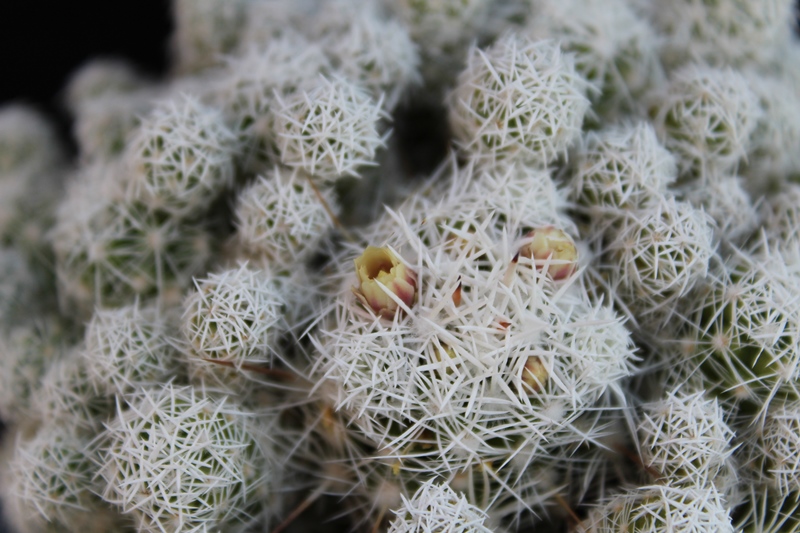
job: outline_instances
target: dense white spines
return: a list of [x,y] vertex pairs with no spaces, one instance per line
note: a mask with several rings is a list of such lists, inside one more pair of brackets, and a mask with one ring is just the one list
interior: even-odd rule
[[523,31],[536,39],[552,39],[558,41],[562,51],[574,53],[576,71],[598,89],[588,94],[593,103],[592,112],[608,120],[618,119],[620,115],[638,110],[637,100],[647,91],[663,80],[658,54],[656,37],[646,21],[637,16],[626,0],[571,0],[567,1],[547,0],[533,0],[531,8],[533,15]]
[[359,169],[364,166],[373,165],[377,150],[385,146],[385,137],[379,133],[379,121],[389,117],[381,109],[381,103],[373,101],[364,90],[352,82],[338,76],[331,79],[320,77],[306,90],[280,99],[275,110],[275,122],[276,142],[282,163],[290,167],[302,169],[324,181],[331,181],[343,176],[359,176]]
[[270,40],[260,48],[250,47],[240,55],[228,59],[222,78],[212,92],[215,103],[222,108],[227,122],[237,136],[243,148],[240,165],[247,170],[260,170],[264,163],[274,162],[276,156],[274,118],[277,95],[290,95],[314,82],[318,75],[330,71],[330,62],[319,45],[309,41],[295,31],[287,31],[282,36]]
[[621,219],[613,234],[613,239],[606,247],[606,252],[613,261],[609,271],[622,299],[645,314],[661,311],[668,317],[672,311],[671,303],[688,293],[707,273],[715,248],[709,216],[685,202],[678,202],[671,198],[664,198],[659,203],[644,210],[633,212]]
[[771,60],[780,48],[791,39],[792,13],[792,2],[788,0],[728,0],[713,2],[702,0],[671,0],[646,3],[652,23],[664,36],[662,53],[665,63],[672,66],[690,60],[707,62],[717,65],[740,65],[752,62],[761,63]]
[[644,121],[631,125],[613,126],[599,132],[590,132],[579,152],[576,171],[570,184],[570,197],[579,203],[593,219],[617,219],[624,216],[626,211],[646,208],[657,204],[677,177],[677,168],[674,156],[661,145],[652,126]]
[[104,499],[121,507],[124,513],[131,513],[142,533],[175,531],[196,532],[216,530],[242,531],[262,519],[259,515],[270,490],[270,465],[255,419],[228,398],[216,399],[204,397],[192,388],[180,388],[168,384],[155,389],[146,389],[135,399],[130,400],[125,411],[120,407],[116,420],[109,424],[104,434],[106,444],[103,451],[101,473],[106,484],[103,494]]
[[196,289],[190,293],[184,304],[184,313],[182,321],[182,333],[198,359],[211,359],[228,362],[239,368],[246,363],[267,362],[271,360],[282,327],[283,297],[268,273],[251,269],[245,263],[238,268],[209,275],[206,279],[195,281]]
[[565,325],[566,332],[562,344],[553,345],[566,361],[574,381],[574,393],[576,397],[584,397],[589,402],[597,401],[609,390],[614,392],[618,399],[623,397],[622,380],[630,376],[632,372],[632,363],[637,359],[634,355],[635,348],[631,340],[629,332],[620,318],[610,307],[597,306],[590,309],[577,311],[573,317],[574,325]]
[[215,0],[180,0],[172,4],[176,29],[172,37],[172,49],[176,62],[175,70],[180,73],[195,72],[219,63],[223,54],[233,52],[239,43],[239,29],[246,22],[247,6],[248,0],[236,0],[225,2],[219,2]]
[[41,428],[31,439],[18,439],[11,467],[9,483],[19,499],[27,519],[36,524],[37,519],[29,515],[37,515],[40,522],[49,524],[41,529],[48,531],[96,532],[122,529],[122,521],[114,518],[116,513],[95,494],[98,488],[95,478],[96,470],[89,441],[68,428],[60,425],[49,425]]
[[724,394],[738,401],[756,401],[761,412],[765,412],[771,399],[781,387],[794,388],[800,371],[800,360],[796,347],[800,332],[800,315],[796,293],[796,276],[785,256],[775,250],[759,250],[748,252],[734,249],[729,257],[715,265],[708,280],[701,284],[685,310],[687,332],[707,380]]
[[[395,295],[404,304],[390,316],[382,317],[357,297],[363,289],[351,275],[344,278],[340,295],[318,342],[323,357],[317,366],[337,387],[337,405],[348,411],[363,433],[407,462],[424,457],[430,470],[454,471],[493,458],[499,462],[526,446],[549,455],[564,444],[583,438],[574,427],[577,417],[622,377],[629,374],[633,357],[630,337],[612,311],[591,308],[586,295],[569,280],[554,283],[543,266],[551,259],[539,260],[521,253],[526,223],[511,211],[508,216],[486,203],[486,196],[462,194],[440,207],[429,206],[424,219],[413,225],[394,215],[394,232],[369,239],[387,239],[394,253],[414,275],[416,296]],[[510,467],[496,476],[512,476]],[[383,287],[390,288],[388,276]]]
[[138,207],[112,202],[110,198],[104,198],[88,214],[62,210],[53,233],[53,244],[56,257],[56,270],[61,304],[65,309],[73,304],[79,313],[88,317],[96,304],[107,306],[125,305],[136,297],[153,298],[175,303],[178,291],[189,283],[191,276],[204,267],[210,252],[210,237],[200,226],[184,224],[174,219]]
[[333,221],[327,209],[339,210],[330,190],[314,186],[310,181],[311,177],[302,171],[276,167],[270,174],[258,177],[256,181],[239,193],[234,215],[237,232],[237,243],[241,245],[245,256],[269,262],[275,270],[293,270],[320,250],[319,243],[333,227]]
[[[449,205],[453,208],[462,202],[468,205],[482,204],[487,213],[493,211],[503,214],[497,220],[498,224],[504,224],[524,231],[550,225],[572,229],[572,223],[564,213],[568,204],[564,191],[559,188],[551,178],[548,171],[521,163],[508,162],[484,169],[480,168],[475,169],[475,175],[464,179],[469,184],[464,196]],[[474,169],[466,169],[464,175],[472,173]]]
[[484,525],[487,519],[486,513],[468,502],[465,496],[457,493],[447,485],[431,480],[422,485],[410,500],[403,495],[403,507],[393,511],[396,516],[389,529],[389,533],[492,533],[491,529]]
[[102,392],[108,394],[123,394],[135,392],[143,387],[170,380],[178,374],[177,354],[167,341],[168,326],[166,317],[160,316],[157,310],[151,307],[142,307],[137,303],[117,309],[97,309],[87,328],[85,339],[86,348],[83,353],[89,380]]
[[800,402],[795,401],[772,409],[767,413],[763,428],[760,433],[760,444],[757,453],[764,455],[766,462],[764,474],[770,479],[779,490],[781,494],[800,493],[800,446]]
[[81,347],[76,347],[59,359],[51,364],[43,376],[37,393],[33,400],[35,415],[44,425],[62,424],[70,426],[88,435],[96,434],[113,411],[113,398],[104,391],[97,391],[94,385],[89,379],[86,359],[80,353]]
[[[1,505],[20,532],[168,531],[229,532],[270,528],[266,515],[286,517],[289,529],[348,520],[356,529],[552,531],[731,531],[728,509],[742,533],[800,532],[797,402],[800,397],[800,187],[792,184],[800,177],[800,48],[787,37],[788,0],[177,0],[172,74],[151,84],[120,63],[94,62],[77,73],[63,93],[79,146],[74,167],[62,157],[53,128],[27,107],[0,109],[0,406],[7,454],[20,434],[19,460],[0,460]],[[74,435],[84,456],[99,451],[89,477],[117,509],[108,514],[88,501],[77,514],[55,504],[74,495],[70,453],[62,453],[39,485],[8,473],[15,467],[41,473],[46,462],[22,456],[67,446]],[[39,440],[62,429],[70,434],[51,446]],[[440,519],[463,510],[476,522]],[[287,467],[287,475],[264,462],[266,454]]]
[[692,65],[675,72],[665,94],[659,98],[651,111],[657,131],[664,145],[677,156],[681,173],[688,176],[703,176],[707,168],[724,171],[732,169],[745,157],[750,146],[750,137],[756,126],[761,113],[755,93],[750,89],[744,76],[730,69],[717,69]]
[[383,94],[387,94],[383,103],[387,109],[393,108],[408,87],[421,81],[418,70],[419,60],[416,48],[404,27],[396,21],[383,19],[367,10],[355,15],[354,19],[348,20],[346,29],[327,36],[323,41],[326,53],[330,56],[335,67],[346,77],[357,82],[370,92],[374,100],[379,100]]
[[236,148],[234,135],[224,124],[222,114],[215,109],[203,106],[195,98],[185,95],[160,104],[145,117],[128,145],[125,156],[130,167],[129,193],[132,199],[143,201],[153,209],[161,209],[175,217],[196,215],[203,212],[224,190],[232,185],[234,174],[233,158]]
[[593,510],[589,517],[583,521],[579,530],[586,533],[616,533],[626,531],[634,531],[638,533],[705,533],[713,531],[719,533],[734,533],[731,517],[725,507],[725,501],[721,494],[712,486],[702,488],[696,487],[677,487],[666,485],[658,485],[638,488],[619,495]]
[[556,43],[549,41],[534,41],[512,34],[508,34],[485,51],[477,48],[471,48],[466,69],[460,74],[456,87],[449,97],[450,123],[455,137],[461,148],[482,162],[493,164],[496,160],[512,159],[544,166],[560,155],[565,154],[567,149],[579,136],[584,116],[590,106],[586,95],[588,84],[575,70],[573,56],[562,52]]
[[695,206],[702,209],[713,219],[715,234],[718,241],[737,243],[750,235],[757,228],[759,220],[758,213],[749,194],[745,189],[743,179],[737,176],[728,175],[714,176],[708,174],[704,186],[688,189],[682,197]]
[[724,421],[722,409],[716,399],[709,399],[704,392],[686,393],[679,391],[670,391],[665,399],[647,405],[638,427],[641,441],[641,448],[645,464],[660,473],[670,484],[685,486],[694,485],[700,487],[712,484],[718,487],[717,476],[726,474],[733,448],[730,444],[735,434]]

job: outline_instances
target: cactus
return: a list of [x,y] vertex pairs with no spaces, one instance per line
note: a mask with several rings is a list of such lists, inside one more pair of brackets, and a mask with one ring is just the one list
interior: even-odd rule
[[429,531],[438,531],[452,533],[467,531],[478,533],[491,533],[492,529],[483,524],[487,518],[485,513],[469,503],[463,495],[459,495],[448,486],[436,484],[432,480],[422,485],[410,500],[403,497],[403,506],[399,509],[394,511],[397,516],[390,526],[389,533],[421,533]]
[[83,352],[88,378],[98,391],[112,396],[133,393],[142,388],[173,379],[180,374],[177,351],[169,344],[167,335],[170,319],[152,307],[144,307],[136,303],[117,309],[97,309],[87,327],[85,338],[86,348]]
[[385,146],[386,136],[379,133],[379,121],[388,117],[381,109],[381,102],[374,102],[362,88],[342,77],[320,78],[306,90],[279,99],[275,111],[276,142],[282,163],[293,168],[299,168],[325,181],[334,180],[342,176],[359,176],[359,167],[372,165],[377,150]]
[[491,165],[500,160],[511,159],[544,167],[560,155],[565,154],[567,149],[578,137],[589,102],[585,95],[589,86],[575,69],[573,55],[562,52],[553,41],[535,41],[509,33],[485,51],[474,47],[470,51],[467,66],[458,79],[457,85],[449,97],[450,123],[459,146],[485,164]]
[[299,265],[321,251],[322,243],[326,235],[333,227],[334,221],[331,217],[339,210],[330,191],[315,187],[311,181],[311,177],[303,172],[276,167],[269,175],[261,176],[239,194],[234,216],[237,231],[236,240],[246,257],[270,263],[274,269],[293,270]]
[[154,210],[161,210],[176,218],[185,218],[201,214],[227,188],[232,187],[234,175],[233,157],[237,148],[234,135],[224,124],[222,114],[217,110],[203,106],[195,98],[184,96],[158,105],[144,118],[131,139],[123,156],[130,168],[130,178],[127,182],[130,201],[140,201]]
[[741,74],[730,69],[719,69],[690,65],[672,74],[666,93],[651,107],[650,113],[659,135],[666,148],[676,154],[681,175],[686,179],[704,176],[709,169],[724,171],[734,169],[750,148],[750,139],[757,125],[761,111],[755,93],[749,88],[746,78]]
[[263,507],[270,490],[270,455],[258,433],[259,425],[250,415],[229,398],[205,398],[195,389],[168,384],[142,391],[138,398],[129,400],[127,409],[119,408],[117,418],[105,430],[100,472],[104,481],[103,498],[117,505],[136,522],[140,531],[177,530],[191,532],[220,528],[230,531],[240,531],[267,518]]

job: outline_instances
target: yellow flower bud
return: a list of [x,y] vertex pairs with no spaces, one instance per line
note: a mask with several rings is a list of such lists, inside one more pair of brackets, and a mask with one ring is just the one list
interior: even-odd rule
[[404,265],[393,251],[387,247],[380,248],[372,246],[368,246],[362,255],[355,260],[355,266],[360,285],[353,289],[356,296],[362,303],[383,318],[393,318],[399,306],[392,294],[404,304],[409,307],[413,304],[416,298],[416,274]]
[[550,263],[546,273],[555,281],[566,279],[574,273],[577,267],[577,250],[573,239],[564,231],[553,226],[542,227],[526,233],[526,239],[530,241],[519,249],[520,256],[534,259],[537,263],[537,268],[541,269],[545,266],[542,263],[549,259]]
[[544,386],[548,378],[549,374],[540,357],[535,356],[528,357],[522,372],[522,381],[532,392],[540,392]]

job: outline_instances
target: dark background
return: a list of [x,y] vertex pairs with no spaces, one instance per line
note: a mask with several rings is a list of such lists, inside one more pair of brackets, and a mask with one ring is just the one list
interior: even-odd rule
[[170,0],[146,0],[126,1],[106,0],[50,1],[22,0],[0,0],[0,105],[10,101],[21,101],[35,105],[57,119],[61,131],[66,135],[69,127],[66,114],[59,104],[59,93],[71,73],[89,59],[100,56],[125,58],[143,73],[155,77],[163,76],[168,68],[167,38],[172,29]]

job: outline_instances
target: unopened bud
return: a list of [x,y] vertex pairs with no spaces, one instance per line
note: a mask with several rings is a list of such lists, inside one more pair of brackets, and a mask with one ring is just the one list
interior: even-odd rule
[[548,378],[549,374],[540,357],[536,356],[529,356],[524,366],[522,374],[522,382],[534,392],[540,392],[544,386]]
[[355,294],[361,302],[383,318],[393,318],[399,306],[393,295],[406,306],[410,307],[416,299],[416,276],[397,256],[389,247],[379,247],[368,246],[362,255],[355,260],[355,266],[359,282],[359,287],[353,289]]
[[553,226],[548,226],[530,231],[525,238],[531,240],[520,248],[519,252],[520,256],[534,259],[537,263],[537,268],[542,269],[545,261],[549,260],[549,265],[546,272],[555,281],[566,279],[574,273],[577,267],[577,251],[574,240],[564,231]]

